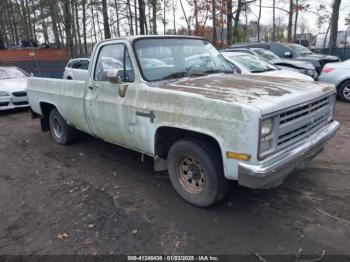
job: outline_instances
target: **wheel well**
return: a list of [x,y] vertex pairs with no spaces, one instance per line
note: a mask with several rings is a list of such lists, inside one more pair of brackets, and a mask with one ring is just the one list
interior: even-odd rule
[[337,92],[339,92],[339,89],[341,85],[345,82],[350,80],[350,78],[348,78],[343,80],[335,87],[337,88]]
[[199,140],[212,145],[217,151],[217,152],[222,160],[220,146],[216,139],[211,136],[197,132],[184,129],[169,127],[161,127],[157,129],[155,137],[155,153],[161,158],[166,159],[168,154],[169,150],[173,144],[177,141],[185,138]]
[[42,131],[48,131],[50,130],[49,119],[50,113],[53,109],[57,108],[55,106],[49,103],[43,102],[41,102],[40,105],[42,115],[41,120],[41,127]]

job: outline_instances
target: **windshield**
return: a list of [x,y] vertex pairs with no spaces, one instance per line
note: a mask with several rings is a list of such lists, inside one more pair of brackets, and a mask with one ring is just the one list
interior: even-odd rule
[[209,41],[198,39],[172,38],[165,38],[163,39],[158,38],[154,39],[140,39],[135,42],[135,49],[141,72],[146,81],[153,81],[190,76],[196,76],[205,75],[213,73],[227,72],[232,73],[232,69],[218,51],[211,45]]
[[305,47],[297,44],[288,44],[287,46],[291,49],[296,53],[299,55],[313,54],[312,51]]
[[263,72],[270,71],[278,70],[278,68],[271,64],[257,57],[247,54],[240,54],[232,55],[234,54],[230,54],[226,56],[233,61],[237,63],[247,70],[252,73],[259,73]]
[[4,79],[19,78],[23,78],[28,76],[21,70],[16,68],[15,68],[0,68],[0,79]]
[[277,60],[277,59],[279,60],[280,58],[272,52],[268,50],[261,48],[256,48],[254,49],[253,49],[260,57],[268,61]]

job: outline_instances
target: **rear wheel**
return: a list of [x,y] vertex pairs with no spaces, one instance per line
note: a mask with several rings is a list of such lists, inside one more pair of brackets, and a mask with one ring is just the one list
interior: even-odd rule
[[64,145],[66,145],[70,144],[76,140],[77,135],[77,131],[66,123],[66,122],[60,114],[57,109],[53,109],[50,113],[49,120],[50,128],[52,136],[56,143]]
[[350,101],[350,80],[346,80],[346,81],[342,83],[339,87],[339,95],[342,100],[349,103]]
[[221,158],[215,147],[207,144],[199,140],[180,140],[171,147],[168,154],[168,160],[167,160],[169,176],[173,186],[179,195],[184,199],[194,205],[201,207],[207,207],[221,200],[226,194],[228,190],[228,182],[224,177]]

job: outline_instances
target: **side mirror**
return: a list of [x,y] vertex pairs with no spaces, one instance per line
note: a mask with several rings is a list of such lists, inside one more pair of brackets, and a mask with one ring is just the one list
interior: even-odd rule
[[30,77],[34,77],[34,73],[32,71],[30,74]]
[[286,52],[284,52],[284,56],[290,58],[292,57],[292,53],[288,51]]
[[120,76],[120,70],[118,69],[107,69],[106,73],[106,77],[109,82],[113,83],[118,84],[122,82],[122,80]]

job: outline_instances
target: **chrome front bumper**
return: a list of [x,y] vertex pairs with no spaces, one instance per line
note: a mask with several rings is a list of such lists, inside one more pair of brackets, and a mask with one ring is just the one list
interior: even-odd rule
[[245,163],[239,163],[239,169],[238,180],[239,184],[251,188],[271,188],[280,185],[286,176],[295,171],[302,169],[317,155],[321,152],[328,141],[335,133],[339,126],[339,122],[333,121],[305,140],[300,142],[292,148],[288,148],[260,162],[259,165],[252,165]]

